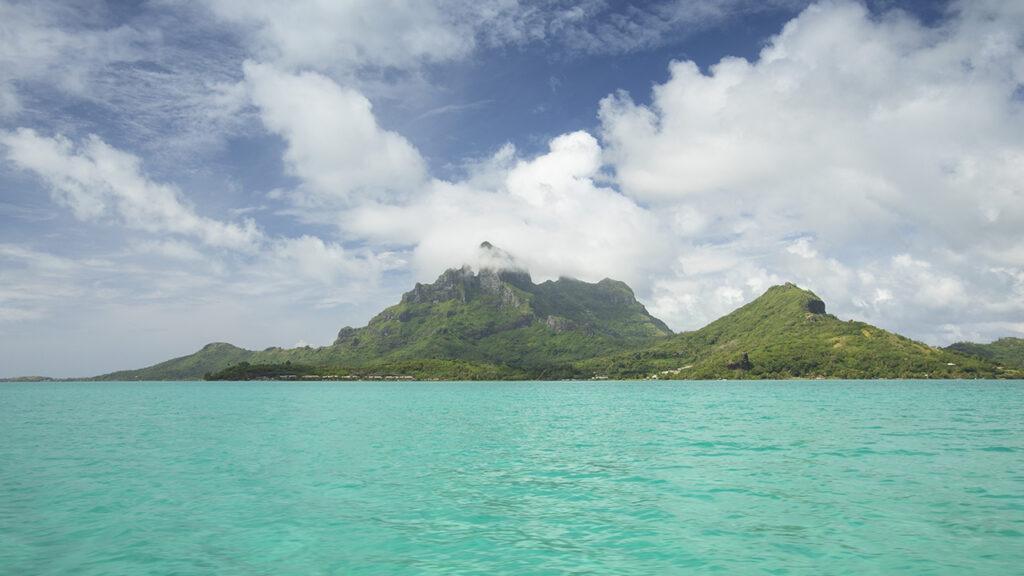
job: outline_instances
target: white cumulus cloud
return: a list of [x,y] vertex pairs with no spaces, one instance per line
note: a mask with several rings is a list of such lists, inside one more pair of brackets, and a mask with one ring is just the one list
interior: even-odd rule
[[434,181],[407,204],[368,205],[346,214],[345,229],[378,242],[414,245],[413,260],[423,278],[459,263],[476,264],[478,243],[488,241],[511,254],[540,279],[567,275],[594,281],[611,275],[638,285],[646,284],[663,254],[658,247],[658,221],[649,212],[611,188],[600,184],[601,148],[595,137],[582,130],[554,138],[547,153],[531,159],[517,159],[512,148],[505,148],[467,180],[459,182]]
[[[697,302],[721,312],[711,285],[739,286],[744,277],[778,276],[828,291],[843,312],[860,312],[854,302],[883,302],[890,308],[871,317],[894,329],[924,334],[927,317],[913,313],[927,299],[929,314],[950,313],[973,293],[987,293],[995,266],[1019,272],[1024,251],[1024,121],[1024,18],[1013,2],[955,3],[948,19],[932,28],[899,11],[872,16],[861,3],[831,0],[808,7],[767,44],[755,61],[727,57],[706,70],[689,61],[672,62],[669,81],[654,87],[649,103],[639,103],[623,91],[606,97],[599,108],[605,155],[622,193],[666,216],[679,241],[678,279],[664,278],[657,299],[673,315],[688,307],[671,304],[673,292],[681,302]],[[980,323],[990,310],[1011,305],[1005,292],[993,302],[970,301]],[[877,278],[900,278],[883,286],[859,281],[858,270],[870,271]],[[1014,304],[1015,314],[1024,314],[1024,304]],[[676,315],[674,324],[694,324]]]
[[302,181],[301,187],[290,195],[295,202],[305,206],[387,199],[408,195],[425,179],[426,166],[418,151],[401,135],[381,128],[374,117],[370,101],[357,91],[340,86],[327,77],[314,72],[291,74],[266,64],[247,63],[244,68],[253,103],[260,109],[260,116],[267,129],[283,138],[288,146],[283,157],[288,170]]

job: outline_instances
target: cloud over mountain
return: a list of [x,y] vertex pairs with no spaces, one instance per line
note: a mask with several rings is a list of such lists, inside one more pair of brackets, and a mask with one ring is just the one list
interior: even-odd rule
[[[766,44],[756,61],[728,57],[702,71],[693,61],[672,62],[669,81],[655,86],[650,104],[637,104],[629,94],[614,94],[602,100],[600,114],[607,159],[624,194],[670,215],[675,234],[689,245],[679,256],[681,282],[709,275],[712,281],[694,291],[705,294],[711,285],[731,285],[749,295],[749,282],[762,289],[761,275],[794,277],[811,285],[828,287],[844,312],[855,306],[872,318],[914,324],[939,311],[966,327],[958,312],[969,304],[978,324],[995,321],[1019,293],[1024,241],[1016,231],[1024,224],[1024,205],[1021,201],[1024,156],[1020,15],[1002,4],[962,5],[939,27],[926,27],[902,11],[872,15],[861,5],[846,1],[812,5]],[[1017,287],[978,309],[977,295],[984,294],[992,276],[1003,276]],[[708,269],[706,261],[718,258],[760,265]],[[927,307],[930,312],[912,317],[917,307],[902,310],[882,304],[912,301]],[[879,291],[890,296],[871,305],[867,295]],[[1006,18],[991,18],[994,10]]]
[[85,363],[116,344],[125,351],[142,341],[136,330],[179,348],[151,355],[160,359],[195,348],[192,331],[257,347],[253,335],[277,330],[273,344],[322,343],[336,324],[358,324],[412,282],[430,280],[447,267],[475,261],[481,241],[494,241],[541,279],[569,275],[594,282],[608,275],[628,282],[651,311],[677,330],[699,327],[781,282],[793,281],[827,298],[832,311],[936,344],[1024,334],[1024,17],[1019,2],[996,0],[911,4],[898,11],[891,2],[690,0],[637,3],[517,1],[237,3],[216,0],[199,3],[0,2],[0,190],[0,337],[11,344],[10,366],[24,366],[17,345],[61,333],[59,319],[83,333],[96,321],[107,326],[108,342],[68,337],[65,343]]

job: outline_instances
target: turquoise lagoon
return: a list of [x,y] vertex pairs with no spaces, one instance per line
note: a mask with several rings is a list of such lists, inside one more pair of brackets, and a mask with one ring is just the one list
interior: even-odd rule
[[1024,574],[1024,382],[828,381],[804,382],[200,383],[0,383],[0,573],[24,575],[216,574],[221,575],[340,574]]

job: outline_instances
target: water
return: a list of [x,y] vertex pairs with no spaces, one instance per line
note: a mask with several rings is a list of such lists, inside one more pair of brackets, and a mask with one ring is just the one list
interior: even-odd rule
[[142,574],[702,574],[1024,574],[1024,382],[894,382],[656,383],[122,383],[0,384],[0,574]]

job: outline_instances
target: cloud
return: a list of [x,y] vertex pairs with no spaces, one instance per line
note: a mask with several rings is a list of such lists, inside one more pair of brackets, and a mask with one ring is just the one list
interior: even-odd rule
[[358,285],[373,289],[381,272],[387,268],[386,257],[382,258],[366,250],[350,250],[338,243],[327,242],[317,237],[304,235],[296,238],[280,238],[274,240],[255,265],[249,267],[248,274],[264,289],[270,288],[281,293],[293,293],[308,287],[311,294],[323,294],[325,288],[332,291],[341,286],[347,286],[346,290],[357,290]]
[[601,186],[601,148],[596,138],[583,130],[554,138],[547,153],[531,159],[517,159],[513,148],[507,147],[476,168],[467,180],[456,182],[434,180],[406,204],[366,205],[344,215],[344,228],[375,243],[414,246],[413,262],[424,280],[446,268],[461,263],[479,265],[477,246],[485,240],[510,253],[540,279],[567,275],[594,281],[611,275],[644,286],[662,254],[658,246],[659,224],[647,211],[607,186]]
[[18,244],[2,243],[0,247],[0,264],[5,272],[0,277],[0,335],[5,325],[37,320],[49,316],[53,308],[81,297],[87,291],[73,281],[89,270],[111,271],[111,262],[96,259],[76,260],[40,251]]
[[206,2],[218,17],[244,26],[251,30],[254,44],[261,59],[275,62],[285,67],[314,68],[333,65],[408,68],[424,62],[441,61],[466,56],[476,46],[472,26],[462,23],[461,14],[472,13],[469,3],[451,3],[409,0],[351,0],[344,2],[331,2],[319,0],[300,0],[283,4],[269,0],[257,0],[240,3],[227,0],[210,0]]
[[299,205],[314,206],[325,204],[390,199],[407,195],[426,179],[426,166],[418,151],[402,136],[383,129],[377,124],[369,100],[355,90],[344,88],[325,76],[312,72],[297,74],[285,73],[270,65],[251,63],[245,65],[246,80],[254,104],[259,108],[262,121],[270,131],[281,136],[287,144],[284,159],[289,172],[302,180],[302,187],[291,196]]
[[540,0],[351,0],[344,2],[301,0],[284,5],[270,0],[258,0],[242,3],[226,0],[206,0],[206,4],[217,18],[241,26],[257,59],[288,69],[314,69],[337,78],[345,76],[352,78],[385,69],[411,71],[427,65],[464,60],[484,50],[542,44],[550,49],[554,57],[573,58],[583,55],[627,53],[657,47],[745,15],[783,10],[795,11],[810,3],[806,0],[667,0],[624,5],[598,0],[587,0],[568,3]]
[[[8,159],[15,165],[31,172],[48,184],[55,201],[68,207],[78,220],[105,222],[117,228],[143,232],[142,238],[125,236],[125,249],[112,257],[121,261],[122,273],[135,279],[127,282],[136,288],[153,283],[146,276],[160,277],[159,287],[139,290],[140,295],[154,290],[162,294],[185,293],[199,287],[205,290],[216,284],[222,290],[256,294],[303,294],[304,299],[323,300],[323,289],[343,286],[373,289],[381,272],[388,269],[389,255],[377,255],[365,250],[352,250],[310,235],[295,237],[267,237],[251,218],[238,223],[225,222],[199,215],[177,187],[152,181],[143,172],[139,158],[112,147],[93,135],[77,145],[65,137],[44,137],[31,130],[23,129],[0,134],[0,145],[6,146]],[[71,260],[31,249],[10,245],[0,251],[0,255],[31,263],[37,274],[56,269],[81,279],[82,268]],[[153,274],[154,257],[163,259],[159,274]]]
[[138,253],[158,256],[184,262],[191,262],[200,263],[206,260],[205,255],[195,246],[191,243],[186,241],[173,239],[157,240],[142,241],[133,247]]
[[[910,219],[933,230],[935,237],[962,238],[957,228],[982,228],[988,216],[1020,214],[995,195],[1012,187],[1021,167],[1020,103],[1011,97],[1023,78],[1012,66],[1022,53],[1010,42],[991,50],[970,45],[957,28],[929,30],[898,13],[874,22],[862,6],[850,2],[816,5],[788,24],[754,63],[732,58],[722,60],[704,75],[693,62],[673,62],[669,81],[655,88],[651,106],[636,105],[626,93],[603,99],[600,112],[608,157],[626,194],[646,202],[710,201],[714,209],[734,210],[721,201],[727,199],[748,208],[774,209],[777,229],[796,228],[795,232],[830,232],[826,237],[842,241],[858,233],[852,224],[872,217],[876,227],[894,230]],[[925,197],[942,202],[927,211],[918,210]],[[973,190],[990,190],[978,198]]]
[[620,54],[658,47],[744,16],[782,10],[797,10],[808,4],[809,0],[767,0],[756,2],[745,0],[669,0],[665,1],[620,5],[603,2],[584,2],[567,11],[549,13],[545,28],[552,40],[563,42],[573,52],[587,54]]
[[[40,0],[31,2],[0,0],[0,20],[3,24],[0,49],[0,130],[22,126],[75,137],[91,133],[145,158],[150,170],[162,177],[189,172],[212,179],[224,177],[222,167],[211,168],[211,159],[219,157],[226,143],[256,125],[245,98],[238,98],[237,90],[243,58],[236,32],[210,17],[208,11],[193,4],[177,2],[148,2],[129,6],[97,0]],[[223,187],[223,180],[210,186]]]
[[[546,151],[525,156],[511,144],[481,161],[437,157],[420,133],[399,134],[403,115],[409,124],[487,103],[501,122],[500,101],[433,82],[472,74],[511,51],[530,63],[538,51],[555,60],[646,50],[754,13],[776,16],[807,5],[803,1],[675,0],[628,6],[598,0],[572,3],[517,0],[294,2],[208,0],[205,7],[160,1],[122,12],[99,2],[0,2],[0,120],[0,156],[36,179],[1,173],[13,194],[0,207],[9,222],[0,250],[0,331],[35,323],[38,343],[67,326],[105,325],[129,335],[144,317],[150,341],[174,340],[184,354],[208,338],[258,346],[263,335],[326,344],[342,319],[323,319],[357,301],[363,307],[346,317],[366,319],[412,280],[429,281],[449,265],[480,264],[476,247],[486,239],[512,254],[542,280],[568,274],[590,281],[609,276],[628,281],[651,311],[677,329],[698,328],[780,282],[795,281],[825,297],[831,311],[941,344],[958,338],[987,339],[1024,329],[1024,109],[1024,7],[1013,1],[953,2],[928,26],[900,11],[869,13],[862,3],[820,1],[798,15],[752,59],[726,58],[710,67],[679,60],[650,94],[613,93],[600,102],[599,128],[551,137]],[[220,208],[255,189],[277,188],[256,212],[226,207],[229,218],[202,212],[207,205]],[[37,193],[34,180],[64,209],[50,210],[21,200]],[[265,160],[279,137],[286,174]],[[46,224],[46,232],[22,243],[21,232]],[[537,80],[548,94],[550,71],[541,70]],[[427,161],[447,164],[442,180]],[[326,325],[323,335],[308,334],[311,325]],[[90,356],[108,356],[91,340]],[[88,249],[65,239],[89,237]],[[121,338],[118,349],[144,346]],[[457,127],[443,137],[473,135]],[[90,225],[62,226],[71,217]]]
[[[947,314],[987,289],[991,268],[1019,271],[1024,264],[1024,201],[1024,101],[1017,96],[1024,81],[1024,21],[1013,3],[959,3],[940,26],[929,28],[902,12],[872,15],[859,3],[822,2],[806,9],[765,46],[756,62],[727,57],[705,71],[689,60],[671,63],[669,81],[654,87],[649,105],[621,92],[602,99],[599,113],[605,162],[613,169],[621,193],[663,215],[679,243],[678,277],[664,279],[656,292],[663,309],[678,315],[687,306],[673,307],[671,296],[719,311],[711,285],[744,286],[744,278],[781,277],[828,289],[842,312],[863,312],[853,302],[867,302],[878,289],[889,295],[886,315],[872,315],[893,328],[923,332],[929,319],[898,310],[900,304]],[[980,318],[986,309],[1009,306],[1020,316],[1024,305],[1011,305],[1011,294],[995,294],[992,302],[971,302]],[[875,278],[900,278],[883,286],[858,280],[857,270],[869,271]],[[676,315],[673,324],[694,325]],[[708,267],[716,259],[734,264]]]
[[38,83],[70,94],[81,94],[93,74],[108,64],[134,59],[138,53],[139,45],[147,41],[147,36],[128,26],[105,27],[97,25],[99,6],[91,2],[69,3],[41,0],[37,2],[0,2],[0,20],[3,24],[3,36],[0,40],[0,118],[13,115],[23,110],[23,88]]
[[[86,376],[129,367],[139,367],[189,353],[210,341],[228,341],[244,347],[287,346],[300,339],[320,345],[329,344],[341,324],[365,322],[371,313],[393,303],[391,291],[379,288],[379,274],[394,266],[392,257],[344,247],[312,237],[268,239],[260,252],[246,257],[215,251],[182,240],[146,240],[113,251],[104,257],[74,258],[20,244],[0,242],[0,335],[6,339],[4,375],[35,373],[64,376]],[[50,355],[57,346],[66,364],[57,364]]]
[[193,207],[186,203],[177,187],[151,181],[142,173],[139,159],[131,154],[112,148],[96,136],[91,136],[77,146],[65,137],[42,137],[32,130],[23,128],[14,132],[0,133],[0,142],[7,147],[8,159],[21,168],[34,172],[48,184],[56,201],[69,207],[79,220],[115,219],[123,226],[152,233],[171,233],[197,238],[209,246],[227,248],[244,252],[254,250],[262,239],[262,233],[251,218],[239,223],[226,223],[197,215]]

